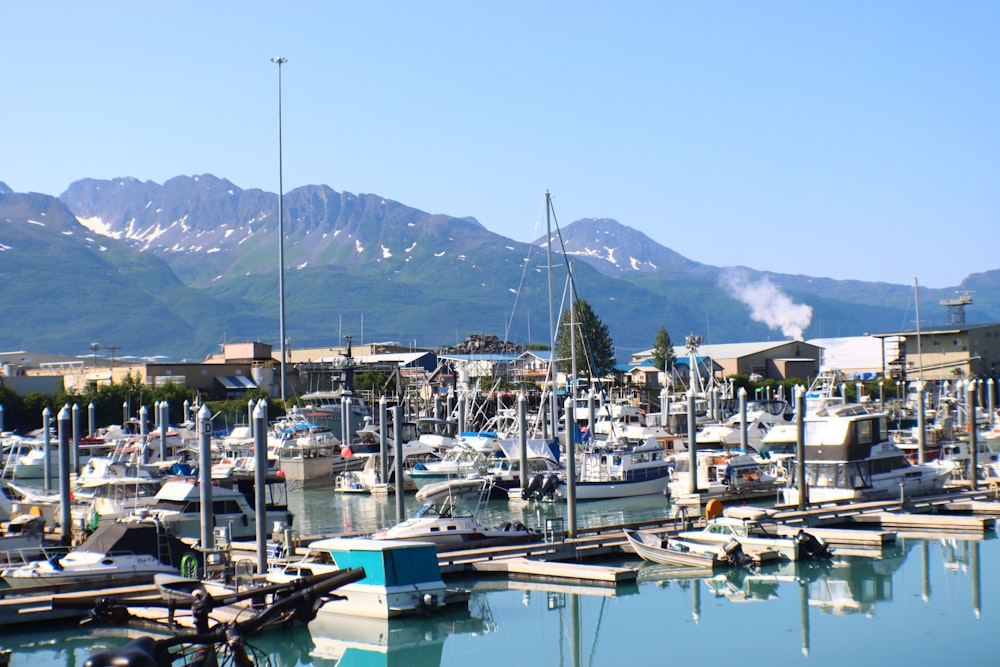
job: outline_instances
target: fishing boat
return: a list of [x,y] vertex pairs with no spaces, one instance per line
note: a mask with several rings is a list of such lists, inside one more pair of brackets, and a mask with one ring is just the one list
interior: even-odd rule
[[56,554],[46,560],[36,560],[22,565],[9,567],[0,572],[0,579],[12,588],[55,586],[70,584],[77,586],[118,586],[151,582],[157,573],[178,573],[181,559],[192,550],[155,521],[111,522],[101,526],[80,545],[65,554]]
[[308,421],[330,432],[344,443],[349,443],[356,432],[364,428],[366,423],[371,420],[372,416],[367,403],[362,396],[346,388],[333,389],[335,390],[310,392],[302,395],[304,407],[295,409]]
[[342,598],[326,602],[317,613],[376,618],[387,618],[418,614],[425,615],[439,611],[453,601],[441,577],[435,545],[429,542],[381,540],[362,538],[329,538],[309,543],[307,554],[302,559],[271,570],[266,577],[270,583],[284,583],[298,578],[363,567],[366,577],[338,589],[337,595]]
[[[580,458],[575,485],[576,500],[611,499],[661,493],[666,491],[671,467],[666,457],[664,447],[657,439],[652,437],[636,441],[621,437],[593,441],[585,445],[578,454]],[[560,479],[559,494],[563,497],[567,496],[566,479]]]
[[627,540],[637,554],[645,560],[662,565],[676,565],[712,568],[734,566],[744,567],[752,564],[752,559],[744,552],[740,543],[736,540],[731,540],[723,545],[704,545],[666,536],[651,532],[625,528],[623,531]]
[[[490,480],[491,498],[504,499],[528,497],[522,492],[521,447],[520,438],[496,440],[496,454],[489,459],[485,474]],[[527,476],[529,480],[547,476],[561,476],[565,470],[560,460],[559,446],[556,440],[535,439],[526,439],[525,457],[527,464]],[[524,487],[530,486],[530,480]]]
[[[296,487],[315,481],[332,480],[336,472],[349,469],[350,449],[341,447],[341,442],[329,431],[307,422],[284,427],[271,442],[270,449],[277,451],[277,459],[278,467],[289,483]],[[362,461],[355,460],[358,468]]]
[[[336,474],[334,482],[334,491],[338,493],[357,493],[366,494],[375,491],[390,493],[395,491],[395,458],[396,446],[394,437],[395,429],[390,426],[386,439],[387,459],[385,480],[382,476],[381,439],[380,426],[370,422],[366,427],[358,432],[359,440],[352,444],[353,456],[363,463],[362,468],[342,471]],[[409,474],[416,464],[438,461],[441,457],[438,450],[418,438],[416,426],[411,422],[400,423],[400,431],[404,492],[415,492],[418,487]]]
[[[778,489],[784,486],[786,465],[781,462],[790,455],[776,455],[765,460],[753,454],[738,452],[699,452],[697,454],[697,485],[699,498],[706,500],[716,498],[723,501],[755,498],[775,495]],[[691,482],[690,459],[689,454],[678,454],[673,457],[674,468],[671,472],[667,490],[672,498],[682,498],[689,494],[692,487]]]
[[[887,415],[883,413],[871,413],[861,404],[831,403],[804,417],[805,474],[809,502],[882,499],[934,493],[942,490],[952,474],[952,467],[910,463],[903,451],[890,440]],[[789,504],[798,504],[799,491],[794,468],[789,473],[789,485],[781,490],[783,501]]]

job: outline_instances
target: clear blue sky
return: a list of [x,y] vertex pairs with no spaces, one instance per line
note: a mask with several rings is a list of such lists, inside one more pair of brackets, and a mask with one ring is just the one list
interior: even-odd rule
[[214,174],[242,187],[278,191],[277,67],[269,59],[282,55],[284,189],[323,183],[339,191],[377,194],[429,212],[475,217],[491,230],[525,242],[541,235],[543,192],[550,189],[560,225],[585,217],[612,217],[695,261],[783,272],[942,287],[955,285],[969,273],[1000,268],[1000,3],[990,1],[660,2],[187,2],[0,1],[0,50],[4,60],[0,107],[0,179],[16,190],[61,194],[75,179],[131,176],[160,183],[176,175]]

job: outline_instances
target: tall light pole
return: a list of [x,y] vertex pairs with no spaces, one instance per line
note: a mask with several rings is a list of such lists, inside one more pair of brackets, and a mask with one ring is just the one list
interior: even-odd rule
[[283,191],[282,138],[281,70],[287,59],[283,57],[271,58],[272,62],[278,65],[278,98],[279,142],[279,191],[278,214],[279,288],[279,329],[280,351],[280,382],[281,400],[284,405],[286,398],[286,361],[284,284],[283,273],[284,275]]

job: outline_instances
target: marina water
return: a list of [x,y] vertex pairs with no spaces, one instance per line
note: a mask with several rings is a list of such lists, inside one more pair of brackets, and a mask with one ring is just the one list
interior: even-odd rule
[[[268,654],[275,667],[373,665],[401,665],[445,667],[535,665],[550,667],[616,666],[642,660],[651,664],[712,665],[925,665],[960,662],[988,665],[1000,662],[996,633],[1000,616],[1000,542],[993,534],[901,537],[877,558],[836,555],[831,563],[770,566],[754,572],[731,571],[693,576],[681,569],[642,563],[636,557],[622,556],[612,563],[640,566],[638,584],[614,588],[489,578],[459,580],[451,583],[471,590],[469,612],[393,623],[352,620],[274,631],[250,640]],[[0,631],[0,646],[12,650],[12,666],[77,667],[92,653],[119,644],[140,633],[134,629],[65,625],[43,629],[21,628]],[[395,499],[335,495],[326,490],[292,492],[297,531],[305,535],[374,530],[395,523]],[[669,516],[669,502],[660,495],[579,505],[580,528]],[[520,521],[532,527],[565,514],[564,504],[529,506],[512,511],[506,501],[492,501],[485,514],[485,522]],[[415,500],[407,498],[407,511],[413,511]]]

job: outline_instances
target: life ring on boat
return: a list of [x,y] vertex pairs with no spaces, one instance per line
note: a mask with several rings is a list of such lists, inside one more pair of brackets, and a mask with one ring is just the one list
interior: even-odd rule
[[198,565],[196,556],[192,553],[187,553],[181,558],[180,569],[181,576],[194,579],[197,575]]

